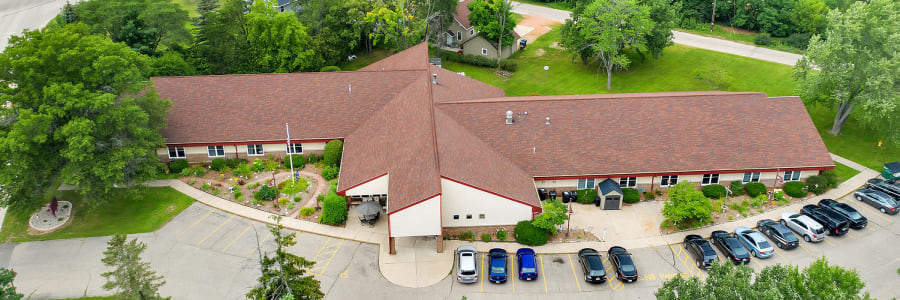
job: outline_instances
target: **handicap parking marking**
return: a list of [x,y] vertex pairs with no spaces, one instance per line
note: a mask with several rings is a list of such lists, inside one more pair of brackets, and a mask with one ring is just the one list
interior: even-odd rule
[[346,240],[340,239],[337,243],[329,244],[332,238],[328,237],[314,259],[315,264],[324,263],[324,266],[315,267],[309,270],[309,274],[314,275],[322,275],[333,260],[333,259],[337,252]]
[[679,247],[677,252],[674,247],[670,243],[669,247],[672,252],[675,253],[676,259],[689,271],[691,276],[694,276],[692,265],[693,264],[689,264],[686,262],[687,256],[686,258],[687,254],[679,244]]
[[258,246],[257,247],[253,247],[250,252],[246,255],[246,258],[249,258],[254,252],[258,250],[259,247],[262,247],[262,244],[267,241],[273,236],[271,232],[272,231],[269,231],[267,236],[261,241],[260,241]]
[[250,223],[246,228],[229,243],[222,251],[224,253],[239,239],[247,232],[253,227],[252,223]]
[[567,254],[568,259],[569,261],[573,276],[574,279],[578,288],[579,292],[582,292],[582,289],[580,285],[579,279],[575,271],[574,264],[572,261],[571,256],[571,254]]
[[210,232],[203,238],[199,241],[197,245],[201,245],[210,237],[216,232],[220,230],[223,226],[230,222],[235,216],[234,214],[230,214],[230,217],[227,219],[213,230]]
[[187,232],[192,228],[202,221],[211,214],[215,210],[211,208],[210,208],[208,212],[204,216],[200,218],[196,221],[190,225],[183,231],[177,235],[176,234],[176,239],[178,238]]
[[545,294],[548,294],[547,280],[547,276],[548,274],[544,271],[543,256],[544,255],[538,255],[540,262],[541,273],[543,277],[542,280],[544,284]]

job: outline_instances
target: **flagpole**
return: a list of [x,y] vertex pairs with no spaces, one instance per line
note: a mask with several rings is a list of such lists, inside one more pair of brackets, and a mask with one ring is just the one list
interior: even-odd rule
[[[294,182],[294,173],[292,157],[292,153],[290,153],[294,151],[288,151],[289,160],[290,164],[291,171],[290,176],[292,184],[293,186]],[[292,150],[291,144],[290,141],[290,136],[289,129],[287,121],[285,124],[286,128],[287,140],[287,148],[288,150]]]

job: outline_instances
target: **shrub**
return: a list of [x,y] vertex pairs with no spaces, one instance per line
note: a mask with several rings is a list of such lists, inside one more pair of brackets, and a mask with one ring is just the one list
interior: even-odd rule
[[622,189],[623,195],[623,201],[626,203],[636,203],[640,201],[640,193],[636,190],[632,188],[624,188]]
[[325,66],[321,68],[319,72],[338,72],[342,70],[337,66]]
[[263,186],[259,191],[254,194],[254,199],[261,200],[274,200],[277,196],[278,192],[276,188],[267,186]]
[[490,242],[492,238],[491,234],[487,233],[483,233],[481,236],[481,240],[484,242]]
[[295,196],[293,199],[293,202],[300,202],[302,199],[303,198],[299,196]]
[[236,199],[242,197],[242,192],[240,191],[235,191],[233,194]]
[[829,185],[828,181],[825,177],[816,175],[817,176],[811,176],[806,179],[806,186],[808,187],[808,191],[813,193],[817,195],[820,195],[825,192]]
[[517,70],[518,66],[517,61],[505,59],[500,61],[499,66],[500,69],[511,72],[515,72]]
[[315,208],[311,207],[304,207],[300,209],[300,215],[304,217],[307,217],[311,215],[315,212]]
[[257,172],[261,172],[265,169],[265,165],[264,161],[258,158],[253,161],[252,166],[251,166],[253,171]]
[[240,158],[235,158],[231,159],[227,159],[226,162],[227,167],[231,168],[232,169],[236,169],[243,165],[246,165],[248,161],[246,159]]
[[751,207],[755,208],[759,207],[769,201],[768,196],[764,194],[761,194],[754,198],[750,204]]
[[507,232],[502,228],[500,228],[500,229],[496,234],[497,239],[501,241],[505,241],[507,237]]
[[766,188],[764,184],[757,182],[750,182],[745,185],[745,189],[747,193],[750,197],[755,197],[761,194],[765,194],[766,192]]
[[474,233],[470,230],[462,233],[458,236],[459,240],[474,240]]
[[829,170],[822,172],[820,176],[824,178],[826,182],[827,185],[832,188],[836,188],[838,185],[838,179],[836,173],[832,170]]
[[648,200],[653,200],[655,199],[655,195],[653,193],[649,192],[644,192],[644,199],[650,201]]
[[196,182],[196,180],[192,179],[188,181],[189,186],[190,185],[194,185]]
[[516,241],[524,245],[537,246],[546,244],[549,238],[549,232],[543,229],[534,226],[530,223],[532,222],[527,220],[518,222],[514,231],[515,235]]
[[724,186],[717,184],[713,184],[702,187],[702,191],[707,198],[714,199],[720,199],[726,196],[727,191]]
[[339,172],[339,168],[334,166],[329,165],[322,168],[321,175],[325,180],[330,180],[334,179],[338,176]]
[[323,194],[319,194],[317,197],[317,201],[319,202],[323,202],[325,198],[325,195]]
[[211,188],[210,184],[206,183],[205,183],[201,186],[201,190],[207,190]]
[[805,50],[807,49],[811,36],[809,33],[794,33],[789,36],[783,40],[784,43],[792,47]]
[[213,195],[219,195],[221,191],[218,189],[214,189],[212,192]]
[[214,170],[218,171],[222,171],[227,165],[226,159],[222,158],[216,158],[212,160],[210,167]]
[[293,166],[294,169],[301,169],[305,167],[306,163],[306,157],[300,154],[293,154],[288,157],[285,158],[283,162],[285,168],[290,168]]
[[178,174],[189,167],[187,160],[183,159],[178,159],[171,161],[169,164],[169,173],[172,174]]
[[270,158],[268,159],[266,159],[263,163],[265,170],[270,171],[276,171],[280,166],[280,164]]
[[804,197],[808,191],[804,191],[805,185],[803,182],[796,181],[792,181],[785,183],[784,188],[784,192],[791,197],[800,198]]
[[763,32],[756,35],[753,39],[754,44],[759,45],[768,45],[772,44],[773,40],[771,36],[767,33]]
[[335,194],[331,194],[325,198],[323,205],[322,214],[318,221],[323,224],[335,225],[343,223],[346,219],[347,213],[346,201],[344,197],[339,196]]
[[323,160],[326,165],[333,166],[340,166],[340,161],[342,156],[342,152],[343,142],[339,140],[332,140],[327,143],[323,151]]
[[583,204],[592,204],[597,196],[597,194],[596,190],[592,189],[583,189],[581,190],[577,190],[577,202]]
[[739,181],[732,181],[730,185],[733,196],[739,196],[745,194],[744,188],[743,184]]

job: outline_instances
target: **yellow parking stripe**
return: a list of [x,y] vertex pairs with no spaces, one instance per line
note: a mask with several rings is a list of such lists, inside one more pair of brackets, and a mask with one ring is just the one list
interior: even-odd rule
[[775,254],[782,258],[782,259],[786,264],[790,264],[790,262],[782,255],[781,255],[779,251],[775,251]]
[[[310,270],[310,274],[315,275],[319,275],[323,274],[332,261],[337,252],[343,244],[345,240],[340,240],[340,242],[336,244],[333,244],[327,247],[323,246],[323,249],[330,248],[336,246],[335,250],[321,254],[317,255],[316,260],[318,262],[324,262],[325,264],[324,266],[316,268]],[[319,256],[329,256],[327,259],[321,260],[318,259]],[[319,271],[313,271],[315,270],[321,270]],[[327,245],[327,240],[325,244]]]
[[830,242],[828,238],[827,238],[822,241],[824,241],[828,244],[833,247],[837,247],[834,244]]
[[202,221],[207,217],[213,212],[213,209],[210,209],[207,214],[202,217],[196,221],[179,234],[175,237],[178,238],[182,235],[188,231],[193,227]]
[[810,251],[804,246],[803,245],[802,243],[798,243],[799,246],[805,250],[808,254],[812,255],[814,254]]
[[763,268],[763,267],[757,260],[760,258],[752,258],[751,261],[756,265],[761,268]]
[[509,276],[511,277],[513,293],[515,293],[515,278],[517,277],[518,273],[516,267],[516,259],[512,259],[513,271],[510,273],[513,273],[514,276]]
[[541,279],[543,281],[545,290],[545,294],[548,294],[547,280],[546,273],[544,273],[543,260],[543,255],[541,255],[539,256],[540,262],[541,274],[543,274]]
[[578,288],[579,292],[582,292],[582,290],[580,286],[579,278],[576,273],[575,270],[574,265],[572,261],[571,256],[570,254],[567,254],[568,260],[569,260],[571,269],[576,283]]
[[[267,241],[267,240],[273,236],[271,232],[269,232],[267,236],[259,243],[260,245],[259,245],[261,248],[261,243],[262,244]],[[258,248],[257,247],[253,247],[250,252],[246,255],[246,257],[250,257],[254,252],[258,250]]]
[[484,277],[488,276],[486,275],[484,271],[485,268],[484,263],[484,258],[485,254],[483,253],[482,252],[481,263],[481,275],[482,275],[480,279],[480,292],[484,293],[483,292],[483,288],[484,284],[483,285]]
[[236,241],[252,228],[252,224],[248,224],[248,226],[236,237],[222,250],[223,253],[229,249]]
[[198,246],[200,245],[208,239],[213,234],[219,230],[233,219],[235,215],[232,214],[227,220],[214,229],[214,230],[209,233],[202,239],[200,241],[198,244]]
[[855,240],[857,239],[852,233],[848,232],[847,235],[853,239]]

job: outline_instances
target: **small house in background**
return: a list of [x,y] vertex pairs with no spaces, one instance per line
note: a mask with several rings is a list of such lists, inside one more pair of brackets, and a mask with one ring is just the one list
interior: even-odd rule
[[594,204],[605,210],[616,210],[621,209],[623,193],[619,183],[611,179],[606,179],[597,185],[598,202]]
[[294,12],[295,6],[299,6],[299,4],[295,4],[293,0],[277,0],[277,5],[276,9],[280,12]]
[[[447,32],[444,34],[445,38],[443,49],[453,51],[460,51],[465,54],[483,56],[492,59],[498,59],[498,49],[496,45],[496,41],[489,41],[477,33],[479,33],[469,21],[468,17],[469,13],[468,5],[473,0],[465,0],[458,3],[454,16],[454,20],[450,25]],[[521,37],[512,30],[514,41],[508,45],[504,45],[501,59],[507,58],[513,54],[519,49],[518,44]]]

